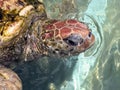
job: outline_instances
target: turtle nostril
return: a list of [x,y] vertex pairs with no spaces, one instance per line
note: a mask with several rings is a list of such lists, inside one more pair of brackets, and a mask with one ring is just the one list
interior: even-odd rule
[[90,38],[92,35],[92,33],[90,31],[88,35]]

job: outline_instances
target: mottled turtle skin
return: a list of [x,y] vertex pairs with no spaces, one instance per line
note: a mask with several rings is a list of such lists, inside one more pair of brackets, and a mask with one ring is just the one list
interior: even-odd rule
[[54,57],[54,56],[62,58],[67,57],[72,55],[76,55],[92,46],[95,40],[94,36],[85,24],[73,19],[60,21],[61,20],[55,20],[47,18],[47,17],[43,3],[36,0],[33,2],[29,0],[23,1],[25,0],[0,0],[0,65],[5,65],[0,67],[0,90],[22,90],[22,86],[20,78],[13,71],[3,66],[9,67],[10,68],[12,64],[13,66],[17,63],[19,63],[25,61],[29,61],[34,60],[40,58],[44,56],[49,56]]

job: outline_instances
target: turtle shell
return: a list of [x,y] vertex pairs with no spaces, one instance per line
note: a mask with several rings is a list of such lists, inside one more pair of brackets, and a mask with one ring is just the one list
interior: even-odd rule
[[[38,2],[34,2],[34,3],[28,0],[26,0],[26,2],[23,0],[1,0],[0,3],[0,36],[0,63],[4,65],[10,65],[8,64],[12,63],[12,65],[14,60],[21,61],[19,57],[23,58],[26,56],[23,56],[20,54],[25,52],[24,48],[26,48],[26,44],[28,40],[28,36],[32,33],[32,30],[30,29],[35,21],[39,20],[39,22],[43,22],[41,21],[47,18],[47,17],[43,3],[36,0]],[[25,53],[27,53],[26,51]]]

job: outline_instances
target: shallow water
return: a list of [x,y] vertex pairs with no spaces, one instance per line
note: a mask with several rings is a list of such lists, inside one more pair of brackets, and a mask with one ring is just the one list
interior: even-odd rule
[[[119,86],[120,80],[120,32],[119,28],[120,22],[119,18],[120,16],[119,8],[120,4],[119,0],[44,0],[48,16],[48,17],[53,18],[61,19],[72,18],[78,19],[80,21],[84,22],[88,25],[92,32],[95,36],[96,40],[94,46],[93,46],[88,50],[78,55],[78,60],[73,61],[74,57],[69,59],[69,62],[65,61],[64,63],[68,64],[67,67],[59,68],[62,67],[62,63],[55,61],[52,66],[56,68],[53,72],[49,72],[49,69],[43,70],[47,67],[48,69],[47,64],[45,68],[45,63],[43,61],[44,66],[41,70],[41,61],[33,62],[23,65],[19,67],[15,70],[21,78],[23,80],[23,84],[24,90],[48,90],[48,89],[44,87],[49,87],[49,82],[51,82],[51,87],[53,82],[56,83],[57,87],[60,87],[60,90],[120,90],[120,84]],[[75,67],[72,68],[71,62],[75,63]],[[64,79],[66,80],[62,83],[60,83],[61,79]],[[57,77],[58,73],[62,76]],[[54,68],[50,67],[51,71]],[[65,72],[67,71],[66,70],[72,70],[70,71]],[[40,84],[44,82],[44,85]],[[65,76],[69,77],[66,79],[67,78],[63,76]],[[46,60],[45,58],[46,62],[49,62]],[[65,75],[61,74],[65,73]],[[57,64],[57,68],[56,67]]]

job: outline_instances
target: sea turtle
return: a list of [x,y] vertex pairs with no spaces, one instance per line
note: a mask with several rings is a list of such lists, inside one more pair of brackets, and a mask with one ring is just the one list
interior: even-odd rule
[[87,49],[92,46],[95,40],[94,36],[93,35],[87,26],[83,23],[76,20],[71,19],[67,20],[57,20],[49,19],[46,14],[44,5],[43,4],[41,0],[41,2],[36,0],[0,0],[0,65],[1,63],[0,70],[0,90],[22,90],[22,86],[20,78],[10,69],[8,69],[8,67],[10,68],[18,63],[25,61],[29,61],[34,60],[38,58],[40,58],[44,56],[50,56],[55,57],[53,56],[60,57],[66,57],[71,55],[75,55]]

